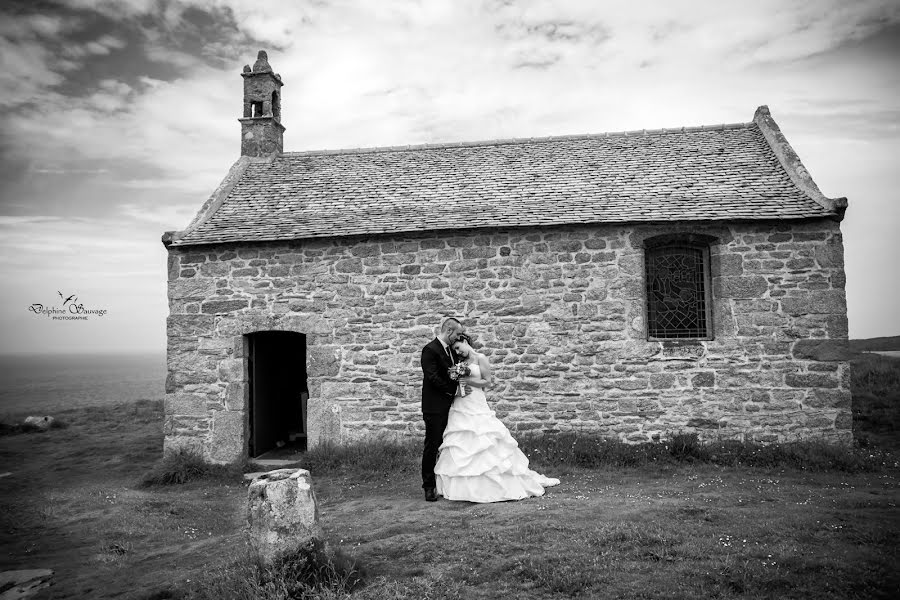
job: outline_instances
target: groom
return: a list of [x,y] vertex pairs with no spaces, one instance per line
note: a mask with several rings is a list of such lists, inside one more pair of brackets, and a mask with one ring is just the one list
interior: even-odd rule
[[448,318],[442,324],[438,336],[422,349],[421,358],[421,365],[423,373],[422,396],[422,411],[425,424],[425,438],[422,459],[422,477],[426,501],[437,501],[437,496],[434,470],[444,431],[447,425],[449,412],[458,384],[449,377],[448,369],[459,360],[450,347],[464,330],[463,326],[455,318]]

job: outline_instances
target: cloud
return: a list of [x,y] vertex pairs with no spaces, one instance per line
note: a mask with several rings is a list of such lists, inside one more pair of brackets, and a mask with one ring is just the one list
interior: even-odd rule
[[170,206],[150,206],[135,204],[124,204],[119,207],[119,214],[126,219],[152,224],[159,227],[159,231],[168,230],[177,230],[183,228],[193,219],[200,207],[197,203]]
[[113,51],[125,48],[127,44],[123,39],[108,34],[104,34],[95,40],[89,41],[81,45],[67,44],[62,48],[63,55],[73,59],[78,59],[93,55],[96,56],[108,55]]
[[[2,246],[7,267],[30,279],[25,263],[46,265],[57,278],[65,275],[52,261],[61,253],[66,269],[91,264],[89,273],[140,272],[136,264],[165,264],[158,234],[186,225],[238,156],[242,89],[241,66],[254,61],[258,48],[267,49],[273,66],[284,78],[283,112],[286,150],[327,149],[583,133],[749,121],[757,105],[767,104],[814,174],[819,160],[836,146],[863,157],[893,150],[898,134],[897,96],[900,91],[894,56],[874,62],[866,40],[900,22],[900,3],[884,1],[805,0],[788,3],[770,0],[740,5],[715,1],[628,3],[594,3],[581,0],[533,0],[526,2],[471,2],[345,1],[296,3],[225,0],[153,1],[69,0],[60,14],[7,15],[0,19],[0,97],[3,158],[14,181],[3,181],[3,210],[19,215],[0,218],[0,227],[16,242]],[[847,178],[834,183],[840,195],[877,192]],[[894,189],[897,177],[886,170],[878,173],[879,189]],[[106,215],[103,220],[66,221],[72,214]],[[108,238],[103,255],[94,254],[89,244]],[[96,258],[97,263],[70,261],[68,255]],[[833,160],[823,170],[840,170]],[[162,285],[164,279],[139,285]]]
[[14,42],[7,38],[0,36],[0,98],[0,107],[10,107],[38,100],[49,86],[57,85],[63,81],[64,77],[50,68],[51,57],[47,49],[37,41],[29,40]]
[[147,45],[145,52],[145,56],[150,60],[155,62],[162,63],[186,70],[191,70],[198,67],[202,67],[205,63],[200,57],[160,45]]
[[110,173],[108,169],[71,169],[35,168],[30,171],[39,174],[66,175],[71,175],[75,174],[82,175],[93,175]]
[[0,227],[6,227],[30,224],[50,222],[54,222],[59,220],[59,217],[34,215],[26,216],[16,216],[0,215]]
[[134,180],[136,162],[160,184],[160,174],[165,173],[166,185],[180,185],[198,191],[215,186],[216,180],[236,157],[239,141],[239,128],[236,122],[240,100],[236,98],[229,103],[226,98],[236,96],[240,84],[235,73],[226,74],[208,69],[194,71],[192,80],[171,82],[157,81],[139,92],[121,81],[106,79],[98,83],[99,90],[80,99],[44,90],[41,102],[32,109],[33,119],[6,118],[7,135],[19,141],[17,148],[20,157],[42,166],[43,170],[120,173],[124,179]]
[[61,35],[77,29],[82,25],[79,19],[41,13],[15,15],[7,14],[0,22],[0,37],[11,40],[34,40],[38,39],[51,40],[57,38]]
[[164,262],[160,263],[161,247],[156,229],[138,225],[127,219],[95,219],[36,216],[32,217],[0,217],[0,254],[4,259],[3,267],[0,271],[4,281],[11,282],[50,276],[63,276],[70,277],[69,273],[75,273],[86,279],[100,279],[102,274],[119,271],[125,272],[136,267],[141,271],[156,268],[160,273]]
[[[236,59],[221,68],[210,68],[199,55],[168,43],[170,34],[190,26],[189,10],[204,10],[222,23],[224,40],[203,47],[231,53],[241,35],[283,48],[269,53],[286,82],[284,119],[295,148],[378,145],[457,139],[541,134],[548,115],[584,125],[588,131],[696,123],[667,117],[655,99],[662,91],[669,96],[721,86],[722,64],[735,73],[759,61],[799,59],[863,34],[898,12],[877,3],[806,2],[787,6],[770,1],[759,9],[741,11],[712,2],[699,2],[690,12],[665,2],[639,12],[616,5],[548,1],[490,5],[480,14],[473,6],[439,2],[421,6],[409,2],[293,4],[209,1],[116,3],[79,0],[69,6],[101,12],[112,18],[134,21],[151,14],[156,21],[141,21],[146,38],[144,58],[177,68],[181,76],[169,81],[135,73],[140,90],[109,78],[98,83],[101,89],[77,101],[31,87],[12,95],[21,102],[43,93],[44,142],[32,148],[35,160],[57,149],[93,160],[108,157],[110,147],[126,159],[140,161],[186,185],[209,186],[213,165],[231,164],[226,148],[236,148],[240,86]],[[46,81],[60,81],[39,45],[22,52],[23,60]],[[76,49],[75,53],[121,50],[125,42],[109,33]],[[640,98],[619,127],[599,116],[620,105],[624,95]],[[35,139],[37,126],[13,127],[20,139]],[[40,26],[49,31],[63,26],[53,19]],[[655,123],[643,121],[649,111],[661,117]],[[251,62],[255,51],[244,51],[241,62]]]

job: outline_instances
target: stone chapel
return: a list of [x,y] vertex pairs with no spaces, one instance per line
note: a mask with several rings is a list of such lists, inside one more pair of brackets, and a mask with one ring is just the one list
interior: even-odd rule
[[823,196],[764,105],[745,123],[582,135],[338,150],[284,152],[281,81],[262,51],[253,66],[244,66],[240,156],[188,226],[162,235],[168,255],[168,293],[165,449],[192,447],[213,462],[233,462],[284,447],[305,448],[381,436],[421,436],[419,353],[446,315],[460,318],[494,366],[496,382],[487,397],[511,432],[585,432],[638,443],[663,440],[677,432],[697,432],[702,439],[723,438],[769,442],[816,438],[844,444],[852,442],[844,262],[840,225],[848,202]]

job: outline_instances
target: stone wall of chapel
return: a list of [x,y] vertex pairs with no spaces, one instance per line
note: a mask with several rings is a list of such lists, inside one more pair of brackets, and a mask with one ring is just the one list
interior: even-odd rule
[[[166,390],[166,449],[192,444],[218,463],[237,460],[246,454],[247,403],[245,334],[270,329],[296,331],[307,334],[310,444],[325,438],[346,441],[381,435],[421,435],[419,354],[444,315],[459,316],[493,364],[496,384],[488,393],[490,405],[513,432],[585,431],[639,443],[661,439],[679,431],[696,431],[705,439],[724,438],[772,442],[815,437],[845,443],[852,441],[843,246],[838,223],[824,221],[765,224],[590,226],[480,231],[178,248],[169,247],[168,376]],[[710,248],[714,340],[684,343],[647,342],[645,330],[644,238],[680,232],[701,233],[718,238]]]

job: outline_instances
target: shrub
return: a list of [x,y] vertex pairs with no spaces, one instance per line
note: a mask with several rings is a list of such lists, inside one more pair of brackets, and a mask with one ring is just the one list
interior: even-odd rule
[[289,598],[300,598],[308,588],[348,592],[364,583],[365,572],[358,561],[339,550],[327,550],[323,542],[313,538],[294,553],[286,555],[266,569],[266,577],[283,585]]
[[806,441],[767,445],[732,440],[702,442],[696,433],[677,432],[663,442],[632,444],[591,434],[564,433],[553,435],[529,435],[520,437],[519,446],[533,463],[546,467],[565,465],[592,468],[640,467],[657,464],[706,463],[727,466],[745,466],[771,468],[794,468],[802,470],[859,472],[877,470],[883,463],[883,456],[821,441]]
[[694,433],[683,433],[679,432],[672,436],[668,443],[669,451],[672,457],[679,461],[683,462],[697,460],[709,460],[709,454],[706,447],[701,444],[698,434]]
[[284,556],[269,566],[261,565],[248,555],[227,566],[217,573],[212,573],[175,597],[194,600],[241,600],[249,598],[264,600],[321,600],[342,598],[363,584],[367,575],[358,561],[340,551],[329,550],[320,540],[311,540],[293,553]]
[[199,454],[192,450],[185,448],[180,448],[176,451],[167,453],[146,473],[142,476],[139,485],[143,487],[162,485],[182,484],[192,481],[214,479],[239,479],[243,466],[229,465],[219,465],[206,462]]
[[402,440],[377,439],[346,444],[336,444],[332,442],[324,442],[304,453],[300,461],[303,468],[315,473],[340,474],[351,474],[364,479],[376,478],[416,469],[421,452],[421,442],[417,440]]

